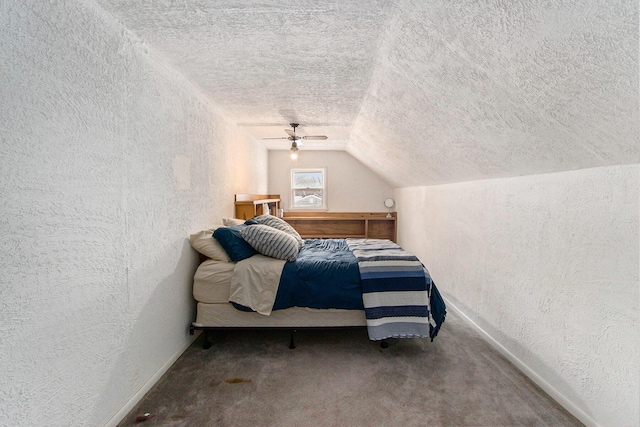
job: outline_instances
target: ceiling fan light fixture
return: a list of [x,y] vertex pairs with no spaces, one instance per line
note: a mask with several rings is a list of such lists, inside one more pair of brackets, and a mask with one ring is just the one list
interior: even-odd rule
[[297,153],[293,153],[298,150],[298,144],[302,145],[303,140],[326,140],[329,138],[324,135],[313,135],[299,136],[296,134],[296,130],[299,125],[298,123],[290,123],[291,129],[285,129],[285,133],[289,136],[285,137],[267,137],[262,139],[266,140],[281,139],[292,141],[291,152],[292,150],[291,157],[297,157]]
[[292,161],[297,161],[298,157],[298,149],[296,141],[293,141],[292,144],[290,151],[290,157]]

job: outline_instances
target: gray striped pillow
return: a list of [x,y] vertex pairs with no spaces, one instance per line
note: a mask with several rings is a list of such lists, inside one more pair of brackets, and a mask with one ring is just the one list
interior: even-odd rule
[[285,232],[269,226],[260,224],[248,225],[239,231],[243,239],[257,251],[262,254],[271,257],[290,261],[294,261],[298,254],[300,246],[295,238]]
[[292,236],[297,240],[300,247],[305,243],[299,234],[292,226],[282,219],[275,216],[269,215],[261,215],[252,218],[252,220],[260,224],[266,225],[284,232]]

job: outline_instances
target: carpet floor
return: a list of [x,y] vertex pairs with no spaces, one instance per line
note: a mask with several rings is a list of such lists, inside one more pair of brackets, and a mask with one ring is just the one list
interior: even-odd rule
[[[365,329],[301,330],[296,331],[296,349],[289,349],[289,332],[285,330],[235,330],[213,334],[213,347],[207,350],[202,349],[203,336],[194,343],[118,426],[402,426],[582,426],[580,422],[565,410],[495,350],[454,313],[448,313],[446,322],[434,342],[424,339],[389,340],[389,347],[383,350],[378,343],[369,341]],[[154,417],[141,424],[136,423],[136,415],[153,412]]]

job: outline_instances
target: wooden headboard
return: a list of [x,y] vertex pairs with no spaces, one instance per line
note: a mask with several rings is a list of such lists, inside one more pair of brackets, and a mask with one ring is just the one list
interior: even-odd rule
[[235,194],[235,217],[241,219],[249,219],[255,216],[264,214],[263,205],[266,204],[269,208],[271,214],[276,215],[278,210],[280,207],[280,194]]
[[[373,212],[285,212],[283,219],[289,223],[304,238],[346,238],[351,237],[388,239],[395,242],[397,237],[397,213]],[[280,207],[280,194],[235,194],[235,217],[246,220],[258,215],[264,214],[263,205],[267,205],[272,215],[277,215]]]
[[397,212],[389,213],[380,212],[286,212],[283,219],[289,223],[303,238],[365,238],[388,239],[396,243],[397,233]]

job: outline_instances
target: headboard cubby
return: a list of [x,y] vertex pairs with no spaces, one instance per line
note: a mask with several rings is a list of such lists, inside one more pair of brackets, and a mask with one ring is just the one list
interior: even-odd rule
[[276,215],[280,207],[280,194],[235,194],[235,218],[243,219],[247,220],[257,215],[261,215],[266,213],[265,207],[268,207],[271,214]]

